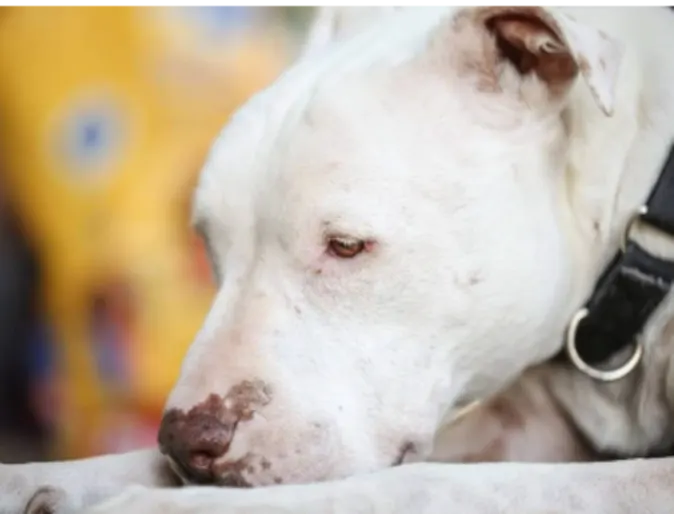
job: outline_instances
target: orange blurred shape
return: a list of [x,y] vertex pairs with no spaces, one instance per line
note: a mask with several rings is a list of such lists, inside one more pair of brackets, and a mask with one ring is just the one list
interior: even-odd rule
[[[271,26],[260,9],[242,23],[229,22],[225,11],[222,26],[204,26],[210,17],[192,8],[16,7],[0,10],[0,108],[3,113],[0,146],[8,195],[38,250],[44,274],[44,308],[57,344],[56,380],[59,387],[55,457],[77,457],[146,444],[160,417],[163,402],[177,376],[183,354],[200,325],[213,295],[201,249],[188,228],[190,190],[213,137],[234,109],[250,95],[272,80],[287,62],[290,49],[286,33]],[[117,361],[116,378],[104,376],[110,361]]]

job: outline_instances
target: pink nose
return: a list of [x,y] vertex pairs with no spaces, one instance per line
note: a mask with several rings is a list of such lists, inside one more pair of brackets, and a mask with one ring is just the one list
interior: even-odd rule
[[187,413],[172,409],[165,413],[161,423],[158,439],[160,450],[169,457],[188,481],[200,484],[213,484],[217,479],[217,473],[214,468],[216,460],[225,455],[229,448],[238,420],[233,419],[230,423],[224,423],[211,413],[194,409]]

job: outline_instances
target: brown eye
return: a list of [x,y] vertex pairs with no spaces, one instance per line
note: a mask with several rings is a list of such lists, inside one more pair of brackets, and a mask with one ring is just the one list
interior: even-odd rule
[[355,257],[366,249],[366,245],[365,241],[346,237],[334,237],[329,239],[328,244],[328,251],[333,255],[337,257],[346,259]]

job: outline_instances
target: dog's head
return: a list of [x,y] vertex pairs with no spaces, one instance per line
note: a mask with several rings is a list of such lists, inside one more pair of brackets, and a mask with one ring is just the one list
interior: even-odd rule
[[572,124],[567,112],[571,99],[586,106],[581,116],[602,117],[611,111],[619,52],[607,35],[543,8],[470,8],[449,10],[419,9],[383,15],[372,27],[328,45],[337,22],[318,32],[322,47],[312,49],[276,83],[246,104],[217,139],[195,195],[195,223],[208,245],[219,289],[212,309],[186,357],[179,381],[169,399],[159,441],[182,475],[191,481],[254,486],[335,478],[425,458],[441,420],[463,403],[495,393],[530,365],[550,357],[561,345],[561,336],[573,306],[579,303],[577,245],[583,242],[573,214],[574,188],[567,167]]

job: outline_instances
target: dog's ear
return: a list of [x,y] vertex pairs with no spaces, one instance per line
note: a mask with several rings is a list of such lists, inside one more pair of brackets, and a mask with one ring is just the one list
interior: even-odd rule
[[520,78],[536,76],[553,98],[561,98],[566,94],[578,75],[582,76],[597,104],[607,116],[613,114],[615,87],[623,51],[620,43],[598,29],[581,24],[569,16],[544,7],[480,7],[461,10],[455,15],[452,26],[453,38],[461,48],[453,55],[463,61],[464,70],[471,70],[478,73],[483,87],[502,88],[506,67],[514,68]]

